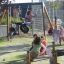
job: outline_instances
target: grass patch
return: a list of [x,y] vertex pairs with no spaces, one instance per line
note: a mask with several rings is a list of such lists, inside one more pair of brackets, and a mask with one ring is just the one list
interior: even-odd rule
[[[3,64],[1,63],[6,64],[16,64],[19,63],[17,64],[21,63],[21,59],[22,60],[25,58],[26,52],[12,52],[14,53],[10,53],[0,56],[0,64]],[[18,63],[18,61],[19,61],[19,62]]]
[[4,42],[3,41],[3,39],[0,39],[0,43]]
[[[33,40],[33,38],[29,37],[28,38],[24,37],[15,37],[17,38],[12,38],[12,39],[8,41],[4,39],[0,39],[0,47],[7,46],[11,46],[23,44],[31,44]],[[53,37],[51,36],[46,36],[46,38],[49,44],[52,42],[52,39],[49,39]]]
[[[25,54],[26,52],[12,52],[12,53],[8,53],[1,56],[0,56],[0,64],[24,64],[24,63],[22,63],[22,59],[24,59],[25,58]],[[33,38],[18,37],[18,38],[14,38],[11,40],[10,41],[7,41],[0,39],[0,47],[3,47],[3,46],[14,46],[14,45],[20,45],[21,44],[22,45],[22,44],[31,44],[32,43]],[[46,36],[47,37],[47,40],[49,44],[53,44],[51,43],[53,40],[52,36]],[[64,61],[64,56],[61,57],[58,57],[58,61],[60,64],[63,64],[63,61]],[[64,48],[64,46],[57,46],[56,49]],[[46,62],[46,63],[49,64],[49,63],[47,63],[49,61],[47,60],[47,62],[45,61],[44,62],[41,62],[45,64],[45,62]],[[60,59],[61,58],[61,59]],[[39,63],[38,64],[39,64]]]
[[58,63],[60,64],[64,64],[64,56],[61,56],[57,58]]
[[33,39],[31,38],[19,37],[21,38],[17,37],[19,38],[14,38],[9,41],[1,40],[0,41],[0,47],[7,46],[12,46],[24,44],[31,44],[31,43]]
[[[27,37],[15,37],[17,38],[12,38],[12,39],[8,41],[3,39],[0,39],[0,47],[7,46],[12,46],[24,44],[31,44],[33,40],[33,38],[31,37],[25,38]],[[46,39],[48,43],[48,45],[52,45],[53,39],[53,37],[51,36],[46,36]],[[63,45],[63,42],[62,43]]]
[[49,43],[53,41],[53,37],[51,36],[46,36],[46,38]]

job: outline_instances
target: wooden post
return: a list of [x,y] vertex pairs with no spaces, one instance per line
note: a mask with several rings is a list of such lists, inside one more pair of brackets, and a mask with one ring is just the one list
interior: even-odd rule
[[29,64],[31,64],[31,60],[30,53],[29,51]]
[[27,51],[27,59],[26,57],[27,64],[31,64],[31,62],[30,51]]
[[52,42],[53,44],[52,56],[53,58],[53,64],[60,64],[58,63],[57,62],[57,53],[55,49],[55,42]]

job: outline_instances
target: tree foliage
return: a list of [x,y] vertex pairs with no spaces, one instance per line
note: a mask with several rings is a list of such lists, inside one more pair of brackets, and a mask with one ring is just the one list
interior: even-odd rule
[[62,4],[56,1],[50,3],[50,7],[55,8],[53,9],[58,10],[61,6]]

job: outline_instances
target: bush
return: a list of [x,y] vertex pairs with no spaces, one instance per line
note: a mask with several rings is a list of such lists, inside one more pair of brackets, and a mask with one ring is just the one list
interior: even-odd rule
[[[14,23],[19,22],[23,22],[24,21],[23,18],[18,17],[20,18],[14,17],[9,17],[8,19],[12,19],[11,20],[12,21],[9,20],[8,20],[10,24],[11,21]],[[1,19],[1,25],[6,25],[7,24],[7,16],[5,16],[5,17]]]

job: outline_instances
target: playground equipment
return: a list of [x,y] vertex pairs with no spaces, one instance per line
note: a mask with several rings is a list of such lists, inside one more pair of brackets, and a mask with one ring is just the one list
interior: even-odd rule
[[[48,49],[48,53],[46,53],[50,55],[46,55],[37,56],[37,57],[32,60],[34,61],[30,61],[30,57],[31,59],[30,54],[30,50],[28,54],[29,55],[28,62],[28,64],[31,64],[31,62],[39,61],[42,60],[47,59],[51,60],[48,62],[51,64],[59,64],[57,60],[57,57],[60,56],[64,55],[64,50],[58,50],[60,51],[55,50],[55,42],[52,42],[52,50],[51,54],[52,54],[51,56],[49,51]],[[40,60],[38,60],[39,58]],[[59,53],[60,53],[60,54],[59,55]],[[35,59],[36,59],[36,60],[35,61]]]
[[[51,26],[51,21],[48,14],[47,9],[46,9],[46,6],[43,6],[43,4],[42,3],[28,3],[28,4],[26,3],[24,4],[23,2],[22,4],[8,4],[8,11],[7,12],[8,12],[8,18],[7,18],[7,27],[8,27],[7,32],[8,32],[7,34],[8,34],[8,37],[10,33],[13,33],[13,32],[15,33],[15,32],[17,32],[16,30],[16,28],[13,27],[12,24],[13,24],[11,17],[13,17],[14,14],[13,14],[13,10],[15,6],[17,8],[17,11],[16,11],[16,8],[15,11],[17,15],[16,15],[16,18],[21,18],[22,17],[22,18],[25,18],[25,14],[26,14],[27,8],[28,10],[31,9],[33,14],[33,17],[32,17],[32,29],[31,30],[32,31],[32,36],[34,33],[38,33],[39,35],[40,33],[43,34],[45,36],[45,31],[46,29],[45,28],[46,26],[45,25],[46,23],[50,23]],[[20,28],[21,31],[24,33],[28,33],[29,31],[28,25],[25,22],[22,23],[22,22],[16,22],[15,25],[19,26],[18,29]],[[45,21],[45,14],[47,18],[47,21]],[[3,8],[5,5],[3,4]],[[14,28],[14,30],[11,30],[12,29]],[[11,24],[11,27],[10,27],[10,24]],[[20,31],[18,30],[18,32]],[[43,11],[43,10],[45,10]],[[38,7],[38,8],[37,8]],[[4,16],[4,15],[3,15]],[[19,20],[18,20],[19,21]],[[10,30],[10,31],[9,30]]]
[[[19,22],[20,23],[15,23],[16,27],[14,28],[15,27],[11,27],[9,28],[10,34],[11,35],[18,35],[19,33],[19,27],[20,25],[20,30],[24,33],[28,33],[29,29],[27,25],[27,24]],[[17,34],[17,32],[18,32],[18,33]]]
[[50,64],[58,64],[57,61],[57,52],[55,50],[55,42],[52,42],[53,46],[52,55],[52,59],[51,59],[53,63]]
[[4,9],[3,14],[0,20],[1,20],[1,23],[6,13],[6,9]]

